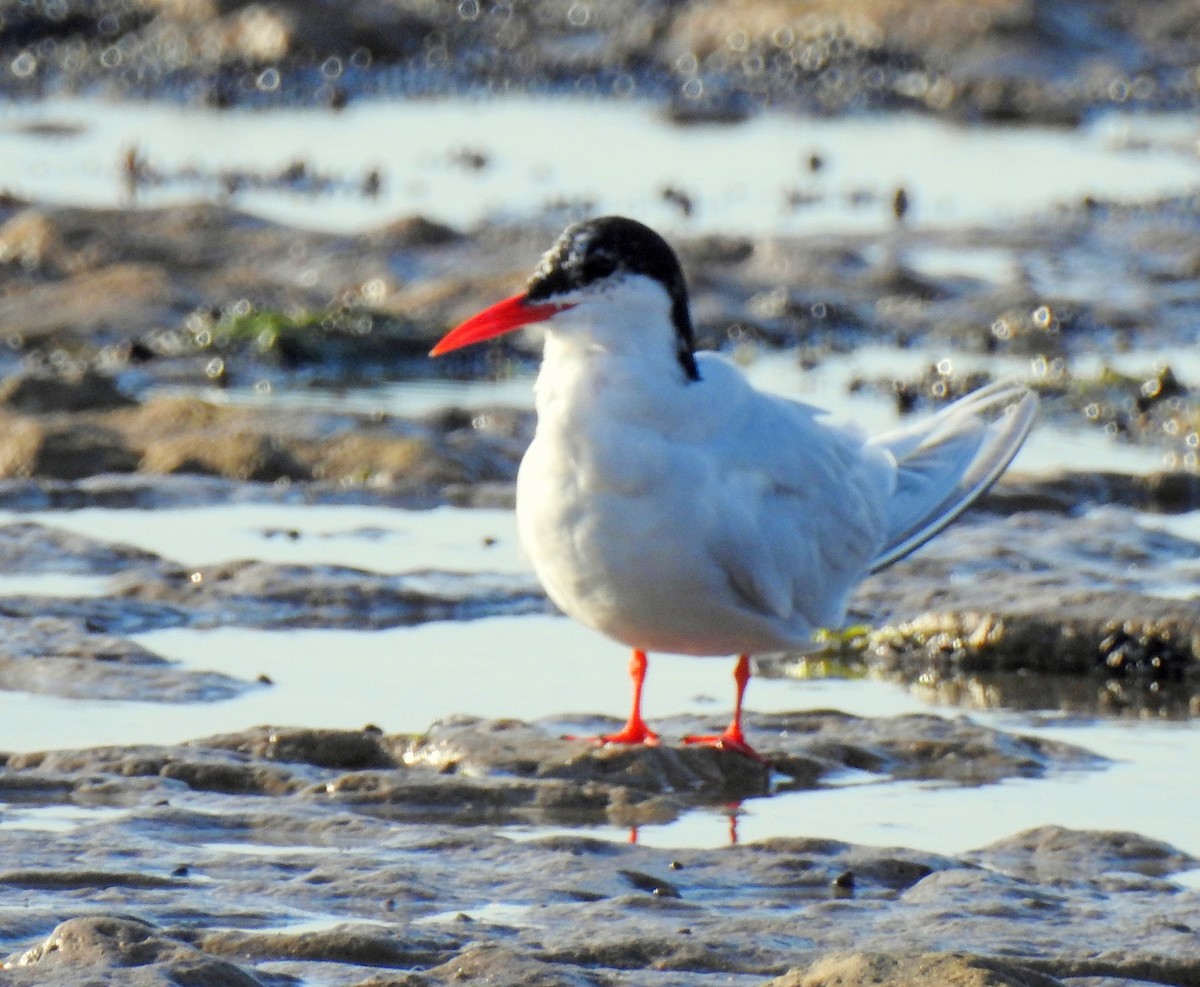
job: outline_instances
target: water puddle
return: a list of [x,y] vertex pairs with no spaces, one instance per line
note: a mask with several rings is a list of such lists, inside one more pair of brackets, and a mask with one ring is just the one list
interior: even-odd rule
[[[803,801],[788,805],[789,797],[749,801],[738,820],[739,838],[752,840],[780,834],[839,833],[842,840],[879,845],[894,845],[952,854],[964,852],[1028,828],[1045,825],[1126,830],[1158,838],[1194,854],[1200,851],[1200,835],[1194,822],[1200,809],[1200,792],[1183,792],[1178,779],[1185,777],[1200,750],[1200,727],[1194,724],[1115,724],[1099,723],[1047,729],[1008,715],[972,714],[972,719],[988,725],[1076,744],[1115,762],[1098,769],[1056,772],[1048,778],[1017,778],[978,788],[904,782],[825,789],[802,794]],[[658,834],[648,833],[646,839],[654,842]]]
[[[417,212],[464,228],[489,219],[536,216],[551,201],[588,204],[589,211],[634,213],[658,228],[748,232],[881,231],[892,226],[892,193],[904,186],[912,204],[908,218],[916,225],[991,223],[1091,197],[1128,201],[1185,194],[1198,184],[1194,120],[1178,114],[1164,118],[1112,115],[1075,130],[1040,127],[972,128],[918,116],[811,118],[765,113],[739,125],[671,127],[645,104],[512,97],[508,99],[356,102],[340,112],[304,108],[230,109],[77,99],[0,106],[0,188],[18,196],[54,203],[100,206],[124,205],[129,199],[125,163],[131,150],[154,171],[175,178],[140,190],[138,201],[149,206],[203,198],[224,200],[278,222],[337,231],[357,231]],[[272,175],[298,165],[310,176],[333,176],[332,191],[315,195],[248,182],[231,194],[227,174]],[[694,206],[687,219],[663,190],[681,192]]]
[[20,595],[40,596],[73,599],[101,597],[107,593],[109,577],[77,575],[58,573],[37,573],[33,574],[0,574],[0,597]]
[[[855,784],[830,786],[693,812],[668,825],[638,827],[637,842],[656,847],[722,846],[733,837],[742,843],[777,837],[820,836],[876,846],[896,846],[954,855],[975,849],[1025,829],[1046,825],[1135,832],[1167,842],[1186,852],[1200,855],[1200,835],[1194,823],[1200,810],[1200,790],[1178,782],[1189,776],[1200,753],[1200,724],[1108,724],[1096,722],[1047,729],[1010,714],[972,713],[973,721],[1019,733],[1043,736],[1077,745],[1112,759],[1113,764],[1090,770],[1057,771],[1045,778],[1018,778],[975,788],[915,781],[892,781],[871,775]],[[631,837],[628,828],[608,826],[588,830],[590,835],[619,842]],[[517,838],[537,838],[570,832],[557,827],[527,827],[514,834]],[[848,695],[836,708],[862,714]]]
[[125,809],[95,806],[76,806],[68,804],[58,804],[42,806],[20,806],[5,804],[0,810],[0,829],[26,830],[59,834],[69,832],[84,825],[113,820],[127,814]]
[[[245,678],[265,672],[275,684],[220,704],[89,703],[0,691],[0,751],[109,744],[170,743],[245,728],[251,722],[355,729],[371,722],[390,732],[422,732],[432,721],[460,714],[570,722],[570,710],[624,713],[628,699],[624,651],[566,619],[554,617],[501,617],[466,623],[441,623],[381,632],[306,631],[268,632],[231,628],[201,632],[171,629],[138,636],[138,643],[192,668],[214,670]],[[1094,720],[1048,725],[1003,711],[979,711],[971,719],[1002,729],[1067,741],[1112,759],[1111,766],[973,788],[889,780],[862,772],[835,777],[827,788],[747,801],[735,809],[696,811],[669,825],[642,827],[638,839],[656,846],[720,846],[729,841],[731,824],[739,841],[800,834],[957,854],[1028,827],[1045,824],[1135,830],[1200,855],[1194,820],[1200,816],[1200,788],[1179,785],[1200,755],[1200,723],[1110,723]],[[894,685],[870,680],[755,679],[748,705],[760,712],[831,708],[866,717],[942,711]],[[652,661],[645,706],[648,719],[689,712],[721,719],[732,693],[729,661],[655,655]],[[31,812],[14,823],[48,828],[78,821]],[[598,837],[625,841],[628,829],[604,826],[587,832]],[[538,837],[563,830],[530,827],[512,832],[515,838]]]
[[[81,701],[0,691],[0,750],[11,751],[121,743],[173,743],[261,723],[356,729],[370,722],[389,732],[423,732],[433,721],[459,714],[527,719],[604,711],[623,716],[629,699],[624,650],[564,618],[536,617],[492,617],[470,622],[447,622],[381,631],[302,630],[267,631],[227,628],[205,631],[170,629],[135,636],[134,641],[191,669],[221,672],[247,681],[266,674],[273,684],[218,704],[167,704]],[[731,661],[655,655],[645,708],[648,718],[689,711],[720,715],[732,700]],[[859,707],[875,710],[877,715],[929,708],[885,683],[762,679],[754,684],[754,709],[774,711],[841,704],[848,691]]]
[[[148,550],[186,565],[202,565],[251,558],[274,563],[332,564],[388,573],[432,569],[460,572],[527,573],[517,542],[514,515],[510,511],[443,508],[415,512],[372,506],[249,504],[170,508],[152,510],[95,508],[27,513],[0,512],[0,525],[32,521],[100,540]],[[103,591],[103,580],[87,577],[0,576],[0,594],[8,582],[12,592],[38,593],[41,585],[65,591],[75,585],[84,591],[76,595],[97,595]]]
[[517,927],[533,925],[528,916],[534,906],[500,902],[487,902],[477,907],[439,913],[418,917],[412,923],[416,925],[457,924],[466,920],[490,924]]

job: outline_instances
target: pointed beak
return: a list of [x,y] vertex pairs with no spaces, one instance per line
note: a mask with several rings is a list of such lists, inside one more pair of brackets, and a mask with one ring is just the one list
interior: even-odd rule
[[473,316],[448,332],[430,352],[430,356],[436,357],[456,349],[508,333],[526,325],[543,321],[562,311],[574,307],[570,304],[529,302],[525,294],[521,293],[497,303]]

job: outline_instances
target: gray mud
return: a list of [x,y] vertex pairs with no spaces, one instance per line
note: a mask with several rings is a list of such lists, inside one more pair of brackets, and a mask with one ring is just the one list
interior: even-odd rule
[[[251,756],[240,767],[256,782],[251,795],[192,749],[156,769],[151,753],[137,755],[133,781],[114,789],[92,757],[50,759],[43,767],[21,766],[11,778],[46,772],[42,784],[23,791],[44,802],[84,777],[80,798],[119,798],[123,813],[61,834],[3,830],[4,858],[21,864],[0,872],[0,884],[21,906],[5,909],[6,983],[67,984],[120,972],[122,984],[220,983],[431,984],[455,982],[582,984],[764,983],[773,977],[795,977],[811,965],[931,965],[941,973],[881,979],[876,971],[830,980],[835,983],[1061,983],[1057,978],[1095,976],[1179,985],[1197,983],[1194,943],[1200,904],[1170,876],[1197,863],[1167,846],[1126,833],[1079,832],[1045,827],[957,857],[797,837],[713,850],[665,850],[593,840],[582,834],[513,840],[496,828],[396,822],[315,785],[287,793],[283,775],[315,771]],[[947,980],[946,963],[989,969],[997,980]],[[339,756],[363,759],[361,742]]]
[[[735,834],[737,801],[767,782],[763,768],[735,755],[704,748],[608,749],[561,739],[544,725],[464,720],[435,726],[425,736],[265,728],[168,747],[111,748],[10,756],[0,781],[10,812],[28,815],[62,806],[105,808],[108,813],[53,832],[0,826],[2,944],[11,950],[6,983],[65,984],[123,969],[134,983],[383,983],[434,984],[468,979],[497,983],[708,983],[717,973],[733,983],[758,984],[832,953],[893,951],[899,938],[907,956],[951,951],[986,955],[993,967],[1065,976],[1110,975],[1181,984],[1197,982],[1184,945],[1200,920],[1198,897],[1171,884],[1171,875],[1198,863],[1162,844],[1129,834],[1037,829],[957,858],[893,848],[869,848],[828,840],[782,838],[717,850],[660,850],[569,835],[513,839],[511,827],[532,823],[577,827],[604,820],[635,828],[699,803],[725,804]],[[847,766],[885,776],[977,785],[1016,774],[1095,768],[1095,759],[1074,747],[1008,736],[937,716],[877,720],[817,713],[755,720],[779,776],[806,787]]]
[[[145,0],[28,4],[13,0],[0,7],[6,27],[0,43],[1,85],[7,93],[26,96],[64,89],[179,98],[217,105],[303,103],[339,109],[355,98],[377,94],[545,91],[656,99],[676,122],[740,119],[765,103],[822,114],[871,109],[912,110],[970,119],[1072,123],[1096,107],[1130,104],[1154,108],[1195,106],[1200,29],[1194,5],[1182,0],[1143,5],[1104,0],[1084,5],[1063,0],[1039,4],[1010,0],[814,3],[802,8],[763,0],[710,0],[671,4],[641,0],[585,5],[553,0],[517,5],[347,2],[336,10],[313,0],[276,0],[176,6]],[[329,180],[323,176],[290,173],[280,177],[307,189]]]
[[[172,745],[121,746],[0,755],[0,942],[10,983],[272,984],[607,983],[779,983],[1056,984],[1078,976],[1181,985],[1200,982],[1191,943],[1200,924],[1199,897],[1171,880],[1198,864],[1184,853],[1134,834],[1040,828],[958,857],[797,837],[736,844],[740,803],[823,788],[851,771],[876,781],[971,787],[1104,770],[1103,760],[1081,748],[938,716],[865,717],[815,711],[749,715],[747,726],[771,769],[728,752],[680,746],[675,738],[722,725],[693,715],[655,722],[667,741],[658,748],[602,748],[560,736],[569,729],[610,730],[617,721],[583,714],[535,723],[452,718],[416,735],[269,726]],[[179,669],[119,636],[118,630],[167,626],[383,626],[391,619],[455,619],[546,604],[527,582],[431,573],[389,577],[326,566],[276,566],[250,560],[189,571],[157,555],[20,522],[0,542],[9,569],[107,576],[114,591],[99,597],[0,600],[4,687],[77,696],[204,702],[271,685]],[[860,598],[882,628],[850,653],[836,641],[820,660],[859,661],[883,674],[960,682],[999,668],[1106,692],[1086,635],[1063,627],[1113,620],[1118,599],[1133,613],[1193,629],[1182,689],[1194,685],[1195,607],[1153,597],[1153,568],[1142,574],[1129,561],[1196,558],[1195,544],[1136,526],[1123,508],[1108,507],[1063,526],[1061,513],[977,513],[887,578],[868,580]],[[728,814],[731,845],[721,850],[655,849],[591,839],[589,826],[657,826],[698,810]],[[1037,629],[1073,642],[1056,650],[1030,647],[1027,638]],[[1063,621],[1062,607],[1073,599],[1081,616]],[[959,627],[972,619],[987,623],[987,634]]]

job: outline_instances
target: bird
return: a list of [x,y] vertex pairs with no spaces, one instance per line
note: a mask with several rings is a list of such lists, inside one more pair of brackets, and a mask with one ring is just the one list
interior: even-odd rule
[[743,729],[743,703],[754,654],[809,648],[817,631],[842,627],[851,595],[861,580],[911,553],[951,523],[1002,475],[1035,422],[1037,397],[1018,381],[996,381],[919,421],[873,437],[854,424],[840,423],[818,407],[757,390],[734,363],[719,353],[697,350],[684,272],[673,247],[652,228],[625,216],[601,216],[570,225],[539,261],[523,290],[483,310],[447,332],[430,352],[434,357],[540,322],[544,329],[543,356],[534,387],[536,428],[517,472],[516,513],[519,541],[549,599],[569,616],[631,649],[632,704],[624,728],[590,739],[605,744],[657,744],[660,740],[640,712],[649,653],[736,657],[734,713],[723,733],[683,737],[684,743],[710,745],[762,761]]

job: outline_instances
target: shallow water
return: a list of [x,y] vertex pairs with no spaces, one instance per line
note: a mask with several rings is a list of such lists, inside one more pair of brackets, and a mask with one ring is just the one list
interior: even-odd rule
[[[375,632],[335,631],[166,630],[137,636],[137,642],[184,665],[249,678],[265,672],[275,684],[218,704],[153,704],[67,700],[0,691],[0,750],[24,750],[104,744],[171,743],[263,723],[355,728],[371,722],[390,732],[420,732],[437,719],[462,714],[570,721],[569,711],[623,713],[628,700],[624,651],[563,617],[493,618]],[[1136,831],[1200,856],[1200,788],[1179,782],[1191,776],[1200,753],[1200,723],[1070,721],[1061,723],[999,711],[972,711],[971,719],[997,728],[1070,742],[1112,760],[1110,765],[974,788],[889,780],[861,773],[846,774],[822,789],[746,801],[735,813],[738,840],[749,841],[775,836],[821,836],[853,842],[958,853],[1039,824]],[[889,683],[867,680],[755,679],[747,703],[758,712],[832,708],[867,717],[929,712],[954,716]],[[691,712],[721,719],[731,699],[730,661],[654,655],[644,710],[648,718]],[[714,809],[696,811],[669,825],[641,827],[638,840],[654,846],[722,846],[729,840],[730,813]],[[7,824],[60,830],[89,819],[82,809],[72,814],[31,812],[7,817]],[[624,827],[595,827],[590,834],[621,841],[629,837]],[[524,827],[510,832],[520,838],[556,832],[550,827]]]
[[[134,641],[191,669],[218,671],[247,681],[268,674],[273,684],[220,703],[177,704],[83,701],[0,691],[0,750],[31,750],[113,743],[171,743],[260,723],[356,729],[371,722],[389,732],[422,732],[435,720],[459,714],[524,719],[604,712],[622,716],[628,704],[627,654],[618,646],[560,616],[490,617],[471,622],[439,622],[380,631],[335,630],[171,629],[136,635]],[[655,655],[645,707],[647,718],[685,712],[721,714],[732,698],[731,661]],[[883,714],[927,708],[893,687],[877,682],[834,683],[763,679],[754,686],[754,709],[769,711],[840,704],[843,692],[859,707]]]
[[[271,504],[242,504],[223,506],[117,510],[102,508],[30,513],[0,512],[0,525],[21,521],[39,522],[87,536],[148,550],[185,565],[197,566],[249,558],[276,563],[338,564],[381,572],[405,572],[433,568],[446,571],[515,573],[529,571],[517,547],[514,518],[510,511],[442,508],[412,513],[383,507],[311,505],[300,507]],[[68,587],[76,584],[67,577],[21,577],[10,578],[9,586],[29,594],[43,592],[41,585]],[[95,590],[94,581],[78,584]]]
[[[142,190],[137,201],[148,205],[224,196],[222,172],[270,174],[302,161],[310,174],[337,177],[341,186],[320,195],[265,188],[238,191],[232,201],[241,208],[280,222],[347,233],[376,226],[416,212],[462,227],[488,220],[530,218],[551,202],[588,203],[588,212],[629,212],[662,229],[768,233],[832,230],[881,231],[891,228],[893,191],[906,188],[913,225],[962,225],[1010,220],[1090,197],[1125,201],[1185,194],[1200,182],[1194,143],[1199,129],[1192,117],[1108,115],[1083,128],[972,128],[914,116],[811,119],[765,112],[740,125],[664,126],[654,107],[638,103],[514,98],[486,100],[358,101],[340,112],[317,109],[230,110],[79,99],[0,105],[0,189],[38,201],[110,207],[129,201],[122,166],[131,148],[161,173],[199,172],[197,177]],[[680,190],[695,203],[689,219],[662,197],[665,188]],[[378,197],[365,196],[357,188],[373,168],[383,179]],[[483,167],[460,164],[464,152],[483,154]],[[787,203],[796,193],[816,200],[795,209]],[[818,171],[809,170],[813,154],[824,162]]]
[[[623,714],[629,697],[623,649],[562,617],[523,616],[425,624],[380,631],[336,630],[171,629],[137,635],[136,642],[191,669],[217,671],[249,682],[264,674],[273,682],[220,703],[179,704],[73,700],[0,691],[0,751],[182,741],[262,723],[349,728],[372,723],[389,732],[421,732],[435,720],[459,714],[570,721],[571,712]],[[1112,766],[974,788],[888,782],[865,774],[843,776],[827,789],[746,802],[735,817],[739,840],[802,834],[955,853],[1041,823],[1136,830],[1200,854],[1200,789],[1180,784],[1200,756],[1200,723],[1107,723],[1098,719],[1057,722],[1052,714],[1020,716],[1001,710],[971,712],[972,719],[1017,732],[1032,732],[1077,744],[1113,760]],[[511,512],[451,509],[417,512],[373,508],[235,505],[147,512],[97,509],[4,516],[0,521],[31,520],[150,548],[190,566],[245,556],[284,562],[331,562],[387,571],[426,568],[508,572],[523,571]],[[762,713],[826,707],[874,717],[926,711],[954,715],[893,684],[870,680],[759,679],[752,684],[748,706]],[[645,706],[648,719],[689,712],[722,719],[732,698],[730,661],[654,655]],[[729,838],[730,814],[712,810],[694,812],[671,825],[642,828],[641,841],[662,846],[720,846]],[[1145,522],[1200,541],[1199,513],[1170,518],[1146,517]],[[69,828],[75,818],[32,813],[8,819],[27,828]],[[597,836],[625,840],[627,830],[601,827]]]

